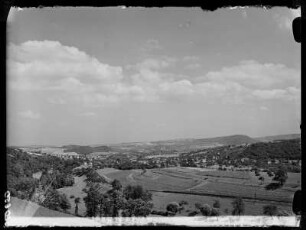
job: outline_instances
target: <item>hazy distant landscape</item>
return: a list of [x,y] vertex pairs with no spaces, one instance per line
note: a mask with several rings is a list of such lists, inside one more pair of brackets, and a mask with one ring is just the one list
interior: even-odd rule
[[[198,139],[174,140],[140,143],[126,143],[113,145],[89,146],[70,145],[59,147],[30,146],[8,147],[8,187],[13,197],[34,202],[48,209],[80,216],[96,215],[90,213],[90,205],[99,205],[99,200],[90,202],[88,197],[100,194],[108,194],[114,191],[114,181],[120,185],[115,192],[122,192],[123,197],[127,195],[127,187],[131,186],[137,191],[137,186],[141,187],[141,193],[150,194],[151,199],[144,201],[137,200],[137,202],[148,202],[144,212],[136,215],[155,216],[187,216],[206,215],[204,208],[208,207],[210,215],[230,215],[234,214],[233,200],[241,199],[243,203],[241,215],[293,215],[291,208],[294,191],[301,189],[301,160],[300,135],[294,134],[259,138],[252,138],[243,135]],[[122,204],[119,209],[123,213],[129,207]],[[126,202],[130,202],[128,198],[123,198]],[[57,195],[59,200],[53,200]],[[76,212],[76,197],[78,209]],[[283,180],[279,178],[283,174]],[[52,194],[53,199],[48,198]]]

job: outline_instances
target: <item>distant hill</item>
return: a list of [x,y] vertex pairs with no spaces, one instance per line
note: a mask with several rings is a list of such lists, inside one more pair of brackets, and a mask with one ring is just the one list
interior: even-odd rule
[[95,152],[107,152],[111,151],[111,148],[107,146],[101,146],[93,147],[89,146],[71,145],[65,145],[67,146],[63,146],[64,150],[64,152],[74,152],[78,154],[89,154]]
[[279,135],[269,136],[254,138],[255,139],[261,142],[269,142],[279,140],[286,140],[297,139],[301,138],[301,135],[299,134],[286,134],[284,135]]
[[199,145],[203,144],[208,145],[212,145],[216,144],[223,145],[234,145],[247,144],[259,142],[257,140],[253,139],[248,136],[244,135],[232,135],[230,136],[226,136],[209,138],[193,139],[180,139],[165,141],[161,141],[151,142],[151,143],[163,145],[164,144],[171,144],[182,143]]
[[258,142],[258,141],[246,135],[230,135],[232,136],[227,136],[219,137],[204,139],[199,139],[200,141],[215,142],[224,145],[237,145],[246,144],[250,144]]

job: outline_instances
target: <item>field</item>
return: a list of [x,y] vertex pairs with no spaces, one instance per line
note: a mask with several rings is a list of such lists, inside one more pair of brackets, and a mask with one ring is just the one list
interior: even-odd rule
[[[189,205],[186,209],[194,210],[194,202],[206,203],[211,205],[215,199],[219,199],[221,204],[221,210],[223,214],[225,209],[231,210],[231,203],[233,199],[238,196],[242,197],[245,201],[246,205],[245,215],[261,215],[263,206],[267,204],[275,204],[281,210],[291,213],[291,204],[294,192],[300,187],[301,177],[299,173],[288,173],[288,180],[282,188],[273,191],[265,189],[265,186],[271,182],[271,178],[268,177],[266,173],[260,172],[265,179],[263,183],[259,181],[253,172],[204,170],[199,168],[170,168],[146,170],[145,172],[141,170],[110,170],[100,171],[98,172],[112,179],[118,179],[125,186],[129,184],[138,184],[153,192],[154,209],[165,210],[166,205],[172,201],[179,201],[183,199],[188,201]],[[185,209],[180,215],[186,215]]]
[[[66,194],[67,198],[68,198],[71,205],[71,207],[68,211],[69,213],[73,213],[74,215],[75,206],[74,199],[78,197],[81,198],[79,203],[78,206],[79,209],[78,212],[81,216],[85,215],[86,211],[85,203],[84,203],[83,199],[86,195],[87,194],[82,191],[86,186],[86,182],[84,181],[86,178],[86,176],[81,176],[83,177],[75,177],[75,182],[74,186],[68,187],[66,187],[58,189],[59,192]],[[73,196],[73,198],[70,197]]]
[[[260,173],[265,179],[263,183],[260,182],[253,172],[235,171],[223,171],[195,168],[185,168],[178,167],[172,168],[138,170],[119,170],[111,168],[106,168],[97,170],[98,173],[109,181],[117,179],[125,186],[130,184],[135,185],[141,185],[152,192],[153,196],[154,210],[158,210],[165,211],[167,204],[173,201],[178,202],[185,199],[188,203],[183,211],[177,215],[186,216],[190,212],[195,210],[194,204],[199,203],[212,205],[215,200],[219,200],[221,205],[220,211],[222,215],[230,214],[232,207],[231,203],[235,197],[239,196],[243,198],[245,203],[245,215],[262,215],[263,206],[270,204],[276,205],[278,209],[292,215],[291,206],[293,196],[295,191],[300,188],[301,175],[298,173],[288,173],[288,180],[282,188],[273,191],[265,189],[265,186],[270,183],[272,179],[265,173]],[[86,187],[85,176],[80,177],[75,177],[75,185],[71,187],[66,187],[57,190],[66,194],[71,204],[70,213],[74,213],[75,204],[74,199],[69,196],[80,197],[79,212],[80,215],[85,215],[86,209],[83,200],[86,194],[82,190]],[[111,187],[105,185],[105,191]]]

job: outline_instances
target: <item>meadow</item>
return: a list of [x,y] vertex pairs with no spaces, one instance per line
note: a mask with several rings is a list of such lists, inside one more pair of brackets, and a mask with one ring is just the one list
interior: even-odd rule
[[[268,204],[277,206],[279,210],[292,215],[291,204],[294,192],[300,187],[301,173],[288,173],[288,177],[287,181],[282,188],[272,191],[264,189],[272,180],[266,173],[261,172],[261,176],[265,178],[263,183],[259,181],[254,172],[238,171],[222,171],[197,168],[191,168],[175,167],[173,168],[152,169],[140,170],[121,170],[110,168],[106,168],[97,170],[98,173],[109,181],[109,182],[117,178],[123,186],[132,185],[141,185],[146,189],[151,191],[153,195],[154,210],[158,210],[165,211],[167,204],[174,201],[179,202],[184,199],[188,204],[183,211],[177,214],[179,216],[185,216],[195,209],[194,203],[208,204],[212,206],[215,200],[219,200],[221,205],[220,212],[223,215],[230,214],[232,207],[231,203],[235,197],[241,196],[244,200],[245,206],[245,215],[262,215],[263,206]],[[74,197],[80,197],[79,212],[80,215],[85,215],[86,209],[83,199],[86,195],[82,190],[86,187],[85,176],[80,177],[75,177],[75,185],[71,187],[66,187],[57,190],[66,194],[71,204],[70,213],[74,213]],[[109,185],[105,184],[105,190],[110,189]]]
[[245,200],[246,208],[245,215],[261,215],[263,206],[269,204],[274,204],[281,210],[291,213],[291,204],[293,197],[295,191],[300,188],[301,177],[300,173],[288,173],[288,179],[282,188],[275,190],[266,190],[265,186],[271,183],[272,179],[265,173],[261,171],[261,175],[265,178],[263,183],[259,181],[254,172],[236,171],[231,171],[203,170],[195,168],[186,168],[176,167],[174,168],[153,169],[144,171],[142,170],[129,170],[123,171],[119,170],[106,172],[106,176],[112,179],[118,179],[124,186],[128,184],[138,184],[151,191],[153,194],[154,209],[161,210],[165,210],[166,206],[169,202],[176,201],[178,202],[183,199],[189,203],[188,207],[180,215],[187,215],[186,210],[190,209],[194,211],[194,202],[205,203],[212,205],[213,201],[217,199],[220,200],[222,213],[226,214],[225,209],[231,210],[231,203],[234,198],[240,196]]

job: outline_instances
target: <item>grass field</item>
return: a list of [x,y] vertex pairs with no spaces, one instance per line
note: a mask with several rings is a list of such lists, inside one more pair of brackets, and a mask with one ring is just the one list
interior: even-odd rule
[[[245,203],[245,215],[262,215],[263,206],[269,204],[275,204],[279,209],[291,214],[291,204],[293,197],[295,191],[300,188],[301,177],[300,173],[288,173],[288,180],[282,188],[272,191],[264,189],[272,180],[265,172],[260,173],[265,179],[263,183],[260,182],[253,172],[233,171],[221,171],[196,168],[185,168],[175,167],[177,168],[148,169],[144,172],[143,170],[119,170],[111,168],[100,169],[96,171],[109,180],[118,179],[124,187],[128,185],[141,185],[152,192],[153,196],[154,210],[165,210],[167,204],[173,201],[178,201],[185,200],[189,203],[183,211],[179,215],[186,216],[191,211],[195,210],[194,203],[199,203],[212,205],[215,199],[219,199],[221,206],[221,214],[226,215],[226,208],[230,214],[232,207],[231,203],[235,197],[239,196],[243,198]],[[57,190],[66,194],[71,204],[70,213],[74,213],[75,204],[74,199],[69,196],[80,197],[79,212],[80,215],[85,215],[86,211],[85,205],[83,199],[86,195],[82,190],[86,187],[85,176],[80,177],[75,177],[75,185],[71,187],[66,187]],[[105,185],[105,191],[111,188],[109,185]]]
[[[145,174],[142,170],[127,170],[123,171],[119,170],[113,171],[108,170],[105,175],[112,179],[118,179],[125,186],[129,184],[138,184],[153,192],[153,199],[155,209],[165,210],[166,205],[172,201],[179,201],[183,198],[189,202],[189,209],[194,209],[194,203],[196,202],[212,204],[215,199],[219,199],[223,208],[221,208],[223,215],[225,207],[231,210],[231,203],[234,197],[240,196],[244,198],[246,205],[246,215],[261,215],[263,206],[269,204],[275,204],[280,209],[290,213],[291,211],[291,204],[294,193],[300,186],[301,177],[299,173],[288,173],[288,180],[282,188],[272,191],[264,189],[272,180],[266,173],[261,172],[261,175],[266,179],[262,184],[253,172],[231,171],[202,170],[195,168],[183,168],[177,167],[175,168],[170,168],[146,170]],[[188,215],[184,210],[181,215]],[[192,193],[199,194],[194,196]]]
[[[167,204],[174,201],[178,202],[184,200],[188,202],[188,204],[182,212],[177,214],[177,216],[187,216],[191,211],[195,210],[195,203],[207,204],[212,206],[215,200],[219,200],[220,204],[220,215],[230,215],[232,210],[232,203],[233,199],[227,198],[219,198],[207,196],[190,195],[184,194],[178,194],[159,192],[154,192],[153,195],[154,210],[160,210],[165,211]],[[245,206],[245,215],[262,215],[263,206],[268,204],[272,205],[276,205],[280,211],[284,211],[290,214],[292,214],[291,208],[291,204],[280,204],[276,202],[262,202],[256,201],[244,200]],[[228,214],[226,213],[226,209],[228,210]]]
[[[75,204],[74,200],[76,197],[80,197],[80,202],[78,206],[79,210],[78,211],[79,215],[84,216],[86,212],[86,208],[83,199],[86,195],[87,194],[82,191],[86,186],[86,181],[85,183],[86,176],[83,176],[79,177],[74,177],[75,181],[75,182],[74,186],[68,187],[66,187],[58,189],[59,192],[62,193],[66,194],[67,198],[68,198],[71,205],[71,208],[67,211],[70,213],[74,214],[75,208]],[[74,196],[74,198],[69,198],[72,196]]]

